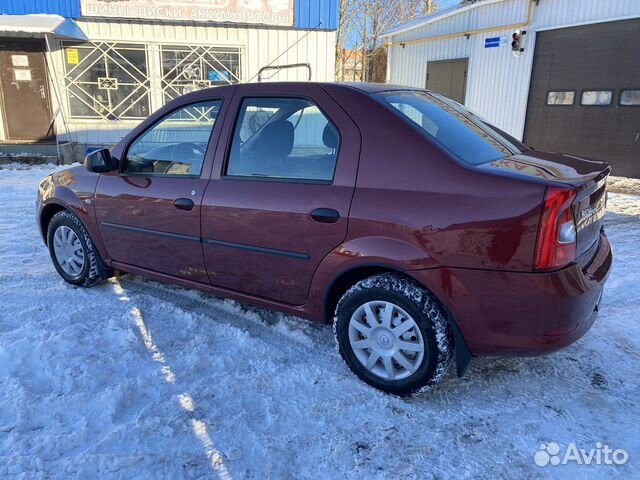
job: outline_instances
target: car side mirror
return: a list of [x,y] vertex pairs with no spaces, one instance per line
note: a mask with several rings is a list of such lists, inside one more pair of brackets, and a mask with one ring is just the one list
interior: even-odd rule
[[106,173],[114,170],[118,168],[117,160],[112,157],[108,149],[102,149],[91,152],[85,157],[85,166],[88,171],[96,173]]

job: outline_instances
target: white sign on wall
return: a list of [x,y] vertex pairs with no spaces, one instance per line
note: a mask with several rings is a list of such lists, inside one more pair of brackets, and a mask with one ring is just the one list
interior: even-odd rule
[[81,0],[81,10],[83,16],[118,18],[131,18],[161,20],[183,21],[231,22],[236,23],[278,25],[293,26],[293,0],[120,0],[116,1],[108,0]]
[[15,68],[14,71],[14,80],[17,81],[29,82],[32,80],[31,69]]
[[28,56],[26,55],[11,55],[12,65],[15,67],[28,67],[29,65]]

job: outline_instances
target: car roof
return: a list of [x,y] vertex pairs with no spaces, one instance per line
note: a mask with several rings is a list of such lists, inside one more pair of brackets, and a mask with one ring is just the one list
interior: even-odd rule
[[422,90],[414,87],[391,84],[382,83],[360,82],[334,82],[332,83],[328,83],[338,86],[342,86],[351,88],[359,90],[369,94],[381,92],[386,91],[409,91],[407,90],[415,91]]
[[[323,87],[338,88],[347,88],[357,90],[365,93],[370,94],[386,91],[417,91],[422,89],[406,86],[382,83],[360,82],[318,82],[300,81],[298,82],[265,82],[264,85],[279,85],[284,86],[291,85],[295,85],[299,86],[304,85],[314,85]],[[258,88],[259,83],[240,83],[235,85],[242,88]]]
[[[303,86],[319,86],[329,89],[333,89],[337,88],[354,90],[364,94],[373,94],[382,92],[397,91],[423,91],[425,90],[413,87],[390,84],[362,82],[318,82],[301,81],[297,82],[264,82],[264,85],[275,86],[286,86],[290,85]],[[230,93],[237,89],[253,91],[259,91],[261,83],[251,82],[216,86],[188,93],[175,99],[169,103],[177,107],[195,101],[207,100],[214,91],[216,95]]]

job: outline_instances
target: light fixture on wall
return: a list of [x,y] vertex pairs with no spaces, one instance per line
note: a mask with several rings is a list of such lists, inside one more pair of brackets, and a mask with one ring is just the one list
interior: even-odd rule
[[513,54],[518,57],[524,52],[523,43],[523,36],[527,34],[525,30],[516,30],[512,35],[512,40],[511,45]]

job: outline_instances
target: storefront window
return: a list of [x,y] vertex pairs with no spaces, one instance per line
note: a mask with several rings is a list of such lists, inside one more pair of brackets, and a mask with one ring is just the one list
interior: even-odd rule
[[71,118],[94,118],[111,120],[122,119],[137,119],[146,118],[150,112],[149,80],[147,62],[147,54],[145,45],[100,42],[87,45],[64,46],[65,82],[69,104],[69,112]]
[[239,48],[235,48],[208,46],[195,46],[161,45],[162,73],[162,84],[163,98],[165,103],[179,96],[196,90],[219,85],[238,83],[241,77],[241,69],[240,64],[241,54]]

